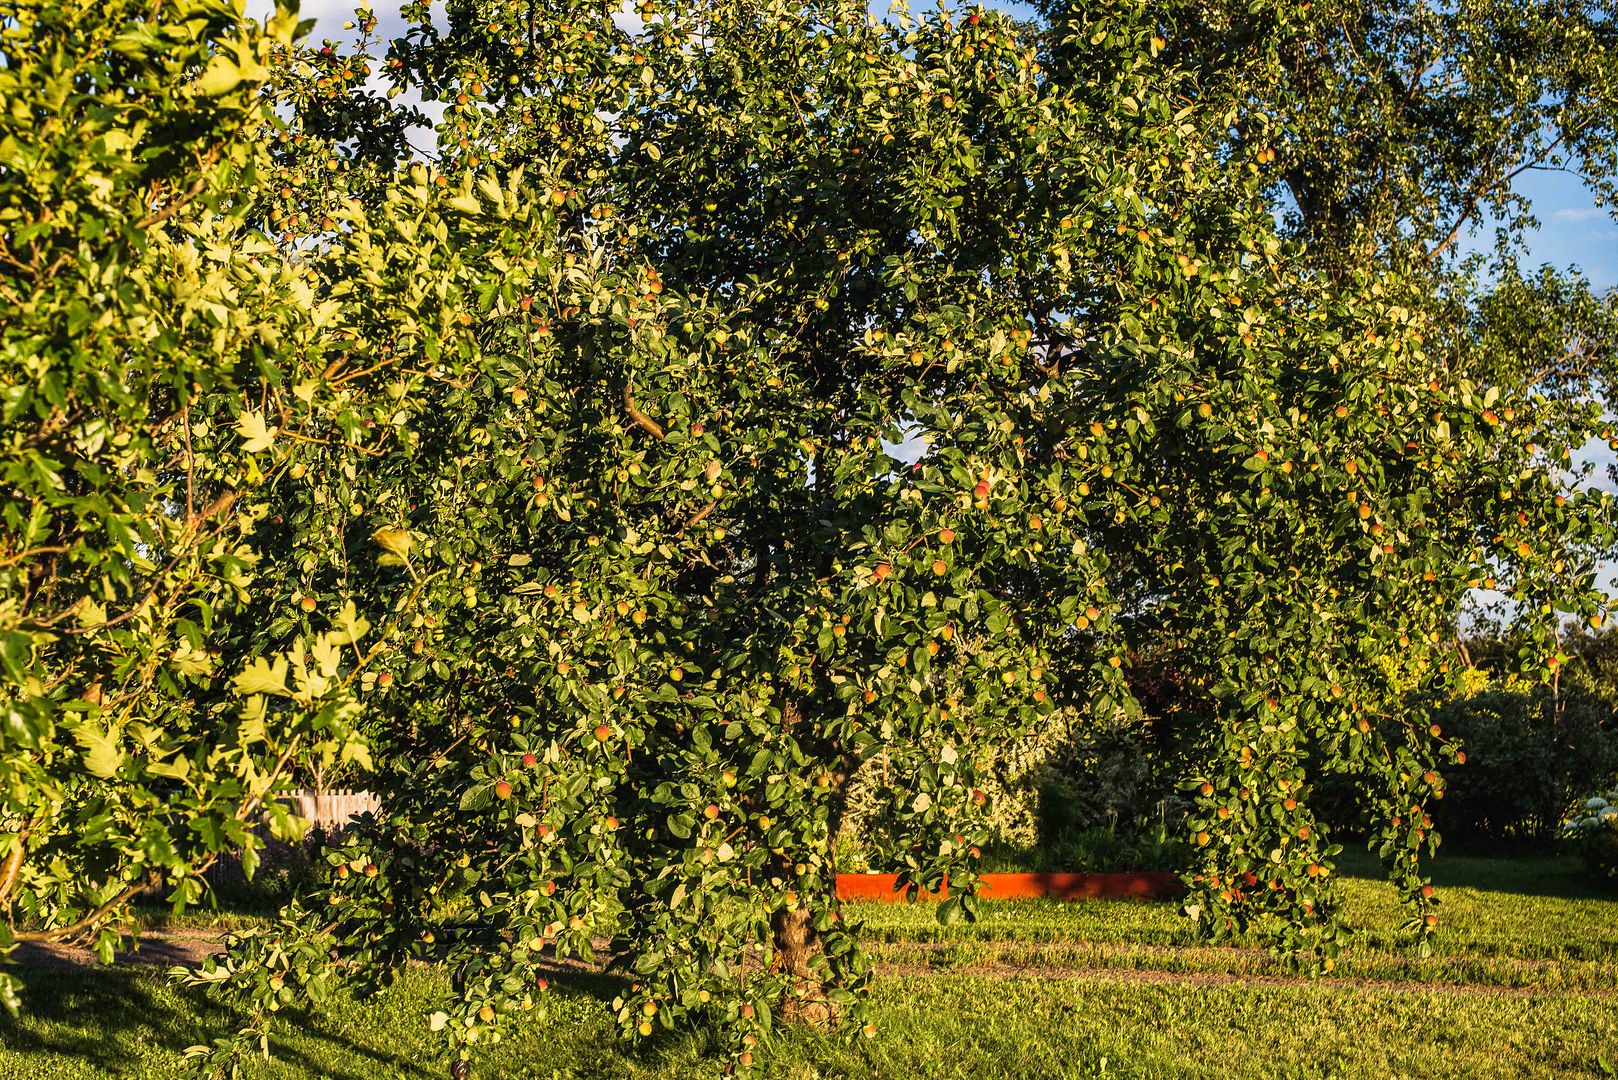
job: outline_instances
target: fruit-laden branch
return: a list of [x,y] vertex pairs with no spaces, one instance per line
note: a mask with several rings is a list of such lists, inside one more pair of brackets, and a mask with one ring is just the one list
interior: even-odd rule
[[623,393],[623,400],[627,413],[636,424],[660,440],[665,439],[665,430],[661,425],[641,410],[637,405],[634,398],[631,385],[626,383]]

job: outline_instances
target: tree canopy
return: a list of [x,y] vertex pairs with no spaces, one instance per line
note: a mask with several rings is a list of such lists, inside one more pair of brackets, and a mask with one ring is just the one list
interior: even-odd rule
[[[1559,616],[1603,617],[1592,553],[1609,538],[1610,498],[1573,487],[1563,464],[1600,424],[1599,407],[1451,363],[1500,331],[1448,325],[1447,283],[1395,260],[1324,261],[1272,212],[1288,124],[1251,125],[1250,83],[1189,61],[1144,6],[1102,3],[1068,14],[1054,43],[985,9],[872,19],[862,4],[642,3],[633,25],[604,3],[456,0],[443,22],[410,5],[411,30],[379,61],[365,12],[358,51],[296,43],[283,12],[265,35],[224,9],[210,26],[118,3],[76,10],[59,35],[66,64],[103,64],[127,43],[191,34],[157,95],[189,135],[166,188],[127,170],[126,142],[84,167],[144,246],[87,217],[72,242],[73,289],[7,329],[6,401],[62,432],[50,374],[74,363],[87,416],[118,416],[145,455],[134,469],[101,464],[102,443],[8,444],[5,533],[8,744],[57,770],[16,776],[7,849],[24,901],[8,935],[108,933],[137,878],[153,869],[193,900],[198,866],[233,841],[287,771],[362,767],[382,806],[329,851],[322,882],[194,975],[245,1006],[245,1031],[197,1054],[204,1069],[257,1050],[275,1012],[346,983],[377,989],[417,956],[453,965],[454,989],[431,1018],[458,1073],[513,1012],[541,1009],[545,958],[610,946],[633,980],[617,1006],[626,1036],[703,1022],[744,1071],[778,1020],[838,1021],[867,1035],[858,933],[835,895],[835,832],[856,772],[880,769],[884,854],[906,889],[951,887],[940,918],[975,917],[975,861],[987,830],[981,770],[1055,708],[1133,712],[1132,669],[1166,661],[1191,689],[1186,738],[1194,750],[1188,912],[1210,936],[1253,929],[1285,952],[1327,967],[1345,932],[1332,841],[1309,808],[1324,772],[1353,772],[1372,794],[1372,835],[1409,903],[1413,944],[1434,932],[1438,900],[1418,869],[1454,747],[1430,718],[1455,673],[1448,643],[1467,592],[1508,571],[1528,604],[1527,661],[1551,673]],[[113,313],[101,351],[76,353],[84,291],[156,280],[155,319],[190,310],[197,286],[159,268],[209,257],[229,267],[183,336]],[[432,161],[410,160],[403,114],[364,86],[373,59],[394,85],[445,106]],[[199,839],[165,860],[134,854],[94,816],[114,796],[126,821]],[[228,493],[233,578],[204,561],[195,506]],[[10,37],[3,73],[47,109],[54,84]],[[125,404],[106,392],[142,359],[164,390]],[[123,706],[85,692],[133,669],[180,674],[126,682]],[[69,544],[84,550],[71,586],[37,586]],[[86,516],[84,486],[119,501],[129,525]],[[145,584],[158,549],[191,571],[174,586]],[[149,137],[142,120],[85,104],[125,140]],[[42,202],[5,220],[13,251],[43,215]],[[1243,71],[1282,72],[1281,52],[1241,48]],[[224,806],[213,834],[178,792]],[[89,629],[70,641],[50,629],[58,611]],[[1308,4],[1254,13],[1291,28]],[[43,29],[56,8],[20,9]],[[226,119],[198,126],[198,101]]]

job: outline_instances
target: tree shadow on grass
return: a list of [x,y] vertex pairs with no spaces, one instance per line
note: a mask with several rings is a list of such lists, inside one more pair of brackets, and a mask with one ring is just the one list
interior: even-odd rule
[[[38,1059],[38,1075],[50,1076],[49,1058],[63,1058],[121,1077],[134,1075],[138,1061],[150,1068],[153,1050],[172,1053],[172,1073],[182,1072],[184,1050],[237,1030],[246,1018],[240,1010],[208,999],[200,989],[174,986],[155,970],[50,966],[16,968],[24,979],[22,1016],[18,1021],[0,1026],[0,1049]],[[373,1050],[324,1029],[319,1017],[288,1012],[278,1020],[282,1030],[329,1045],[336,1053],[316,1059],[285,1039],[276,1040],[273,1052],[277,1061],[309,1075],[342,1080],[371,1080],[378,1076],[437,1076],[437,1072],[422,1071],[419,1059]],[[333,1069],[332,1059],[353,1061],[353,1069]]]
[[[1438,856],[1424,861],[1424,867],[1439,888],[1463,888],[1531,896],[1618,901],[1618,893],[1596,887],[1587,880],[1577,859],[1569,856],[1534,854],[1477,854],[1441,850]],[[1373,853],[1348,848],[1340,857],[1339,870],[1343,877],[1372,880],[1387,880],[1381,861]]]
[[[57,1075],[178,1076],[185,1072],[184,1050],[234,1032],[246,1019],[240,1010],[212,999],[201,988],[178,986],[152,968],[56,966],[14,967],[24,978],[24,1012],[16,1022],[0,1025],[0,1057],[15,1056],[9,1064],[20,1074],[47,1080]],[[560,965],[547,975],[553,1002],[549,1018],[513,1019],[500,1046],[478,1047],[475,1077],[583,1076],[660,1078],[716,1075],[726,1056],[711,1030],[661,1030],[637,1048],[619,1041],[610,1003],[630,981],[621,974]],[[271,1036],[272,1061],[247,1068],[247,1077],[441,1080],[449,1075],[444,1043],[427,1030],[426,1014],[449,988],[449,972],[441,967],[411,965],[398,985],[377,997],[358,998],[340,994],[315,1011],[287,1010],[277,1016]]]

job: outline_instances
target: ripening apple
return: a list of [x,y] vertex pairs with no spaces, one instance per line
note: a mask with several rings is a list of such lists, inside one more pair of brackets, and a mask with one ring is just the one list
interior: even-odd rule
[[979,498],[984,498],[990,493],[990,486],[987,481],[981,481],[974,487],[974,494]]
[[594,730],[594,737],[599,742],[604,742],[611,738],[612,732],[610,727],[604,724],[600,724]]
[[740,1014],[745,1019],[751,1019],[755,1014],[754,1006],[750,1003],[744,1003],[741,1007]]
[[538,757],[532,753],[525,753],[521,758],[522,767],[526,769],[532,769],[538,764]]
[[620,824],[619,820],[614,816],[608,816],[605,820],[603,824],[608,831],[614,831],[618,829]]
[[713,820],[717,819],[720,813],[720,808],[715,804],[708,804],[703,811],[703,815],[709,820]]
[[953,542],[955,534],[953,529],[945,527],[938,534],[939,541],[944,544],[949,544]]
[[492,1022],[495,1016],[495,1012],[491,1006],[486,1005],[479,1009],[478,1015],[479,1019],[485,1023]]
[[734,787],[737,782],[737,775],[731,770],[727,769],[722,772],[721,777],[721,781],[724,786],[728,788]]
[[873,569],[873,576],[879,581],[885,578],[891,574],[892,570],[891,566],[886,563],[880,563]]
[[317,602],[313,597],[304,596],[299,603],[302,610],[307,613],[316,610]]
[[494,794],[497,799],[504,800],[510,799],[512,794],[512,789],[510,784],[506,780],[501,779],[494,785]]
[[932,564],[931,568],[933,573],[939,577],[946,573],[948,568],[946,563],[942,560],[935,560]]
[[385,688],[390,686],[393,680],[393,676],[388,672],[381,672],[377,678],[377,686]]

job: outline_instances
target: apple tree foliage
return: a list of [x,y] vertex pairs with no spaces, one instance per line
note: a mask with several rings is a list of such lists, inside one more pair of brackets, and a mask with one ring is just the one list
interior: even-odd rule
[[[1467,591],[1508,567],[1538,627],[1536,661],[1553,671],[1557,612],[1602,617],[1589,551],[1607,538],[1607,497],[1576,492],[1562,466],[1600,414],[1450,365],[1450,342],[1487,353],[1487,331],[1449,326],[1432,278],[1390,267],[1324,267],[1271,213],[1276,148],[1236,88],[1178,59],[1155,14],[1129,2],[1093,4],[1064,20],[1059,56],[1002,15],[980,10],[873,21],[863,4],[641,3],[634,18],[582,0],[468,0],[404,8],[409,30],[377,57],[374,16],[359,11],[360,48],[303,44],[285,12],[260,29],[229,7],[13,3],[6,6],[6,96],[33,104],[3,120],[5,507],[0,572],[5,681],[5,938],[95,936],[109,950],[128,900],[153,870],[183,903],[279,782],[350,763],[381,798],[287,911],[191,975],[242,1006],[248,1026],[194,1055],[205,1071],[258,1051],[275,1013],[347,986],[379,990],[412,958],[446,962],[456,977],[429,1021],[461,1076],[477,1047],[537,1011],[553,957],[609,949],[628,976],[616,1008],[627,1037],[702,1023],[745,1071],[778,1020],[834,1021],[870,1036],[856,926],[835,897],[833,839],[853,772],[881,769],[883,853],[907,889],[951,887],[940,918],[969,917],[987,812],[977,779],[993,751],[1057,707],[1134,711],[1129,671],[1165,648],[1192,691],[1199,761],[1188,910],[1211,936],[1252,930],[1285,952],[1327,964],[1344,933],[1332,842],[1309,812],[1311,784],[1326,770],[1353,770],[1372,793],[1372,829],[1424,943],[1438,916],[1417,860],[1436,843],[1427,814],[1457,753],[1427,716],[1453,673],[1445,638]],[[411,114],[367,87],[373,74],[443,107],[430,156],[409,149]]]
[[[873,21],[861,5],[642,4],[628,23],[613,4],[478,2],[405,8],[411,27],[380,63],[392,82],[444,107],[433,162],[388,175],[338,123],[392,115],[351,76],[374,59],[326,45],[289,58],[310,108],[291,108],[278,134],[277,227],[327,295],[358,298],[341,364],[386,389],[345,398],[364,437],[323,442],[276,480],[260,542],[275,568],[225,653],[244,661],[307,634],[306,611],[348,605],[375,624],[413,587],[418,599],[361,682],[379,812],[330,853],[328,879],[195,975],[249,1007],[249,1028],[198,1053],[205,1068],[257,1047],[274,1012],[347,983],[378,990],[412,957],[452,964],[454,989],[430,1019],[461,1073],[478,1044],[536,1008],[550,957],[611,948],[629,979],[616,1008],[631,1038],[674,1024],[710,1024],[742,1069],[779,1018],[838,1019],[861,1031],[867,966],[833,887],[833,837],[849,775],[873,761],[884,775],[886,857],[909,888],[953,887],[941,918],[969,917],[985,812],[975,780],[989,752],[1056,706],[1133,710],[1127,669],[1165,641],[1195,689],[1201,759],[1188,910],[1214,936],[1253,929],[1283,950],[1327,963],[1344,933],[1332,842],[1309,812],[1310,784],[1326,770],[1354,769],[1373,792],[1373,829],[1423,942],[1438,918],[1417,859],[1436,844],[1428,814],[1456,751],[1427,717],[1452,675],[1446,636],[1465,593],[1509,562],[1538,606],[1600,618],[1586,547],[1606,535],[1607,498],[1572,491],[1560,465],[1600,417],[1449,370],[1426,279],[1364,267],[1329,275],[1278,230],[1267,201],[1276,155],[1262,133],[1233,143],[1244,103],[1172,59],[1152,14],[1127,3],[1082,8],[1066,23],[1060,80],[1012,21],[984,10]],[[358,198],[407,246],[382,246],[315,209]],[[431,321],[442,337],[399,336],[394,321]]]

